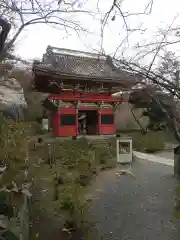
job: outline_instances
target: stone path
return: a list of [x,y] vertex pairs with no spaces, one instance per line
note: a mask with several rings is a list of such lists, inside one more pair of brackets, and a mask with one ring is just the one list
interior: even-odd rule
[[166,153],[161,154],[160,156],[149,154],[139,152],[135,151],[133,153],[136,159],[144,160],[147,161],[147,160],[152,162],[159,163],[169,166],[174,166],[174,163],[173,156],[172,152],[167,152],[169,153],[169,157],[162,157],[164,156],[168,156],[168,154]]
[[172,150],[170,151],[164,151],[156,153],[155,156],[162,157],[169,159],[174,159],[174,155]]
[[[132,172],[136,177],[129,175],[112,176],[112,180],[108,178],[102,189],[93,201],[92,206],[93,218],[96,219],[96,226],[105,240],[180,240],[180,220],[178,220],[173,217],[173,204],[175,192],[174,190],[178,183],[173,177],[172,159],[165,162],[168,166],[154,162],[156,158],[150,157],[153,162],[141,160],[137,160],[133,164]],[[160,161],[166,161],[163,157]],[[145,157],[144,155],[138,156]]]

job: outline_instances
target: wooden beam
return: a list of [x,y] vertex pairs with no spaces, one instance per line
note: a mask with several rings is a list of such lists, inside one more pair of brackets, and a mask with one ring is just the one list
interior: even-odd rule
[[58,95],[52,95],[47,98],[50,100],[60,100],[66,102],[79,102],[77,101],[84,102],[103,102],[108,103],[119,102],[123,102],[122,98],[114,98],[111,96],[78,96],[74,95],[70,96],[71,95],[64,96],[60,94]]

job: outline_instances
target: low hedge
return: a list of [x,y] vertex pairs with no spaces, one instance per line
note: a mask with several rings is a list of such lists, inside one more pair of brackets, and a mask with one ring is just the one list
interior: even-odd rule
[[132,137],[133,145],[133,149],[139,151],[150,153],[154,153],[159,151],[163,151],[164,149],[164,145],[166,140],[164,137],[164,133],[162,132],[149,132],[145,134],[143,134],[139,132],[132,132],[134,133],[130,133],[127,135]]

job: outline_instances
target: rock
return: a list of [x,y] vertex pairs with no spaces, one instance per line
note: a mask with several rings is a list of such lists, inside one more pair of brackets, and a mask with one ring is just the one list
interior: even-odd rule
[[10,117],[14,119],[18,119],[23,117],[24,110],[27,109],[27,103],[25,99],[23,89],[19,83],[15,78],[12,78],[0,77],[0,110],[3,114],[6,117]]

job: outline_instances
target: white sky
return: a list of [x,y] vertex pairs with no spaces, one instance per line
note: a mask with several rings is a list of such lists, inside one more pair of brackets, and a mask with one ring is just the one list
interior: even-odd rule
[[[55,47],[74,49],[78,50],[91,51],[100,49],[100,25],[98,21],[91,18],[86,15],[78,15],[77,19],[84,26],[95,34],[87,34],[81,33],[79,38],[73,31],[69,35],[64,31],[59,31],[45,25],[34,25],[28,28],[21,34],[16,43],[16,50],[18,55],[28,59],[37,58],[41,58],[42,54],[45,52],[47,45],[57,46]],[[136,53],[132,48],[133,45],[145,39],[148,41],[152,40],[155,35],[157,28],[166,27],[171,24],[174,18],[180,11],[180,0],[154,0],[153,10],[151,16],[136,16],[128,19],[128,23],[130,27],[135,28],[142,23],[144,29],[147,29],[144,34],[137,33],[132,33],[129,38],[129,46],[125,43],[118,54],[119,56],[122,51],[127,53],[125,55],[131,56]],[[117,17],[115,21],[111,21],[105,32],[103,48],[104,48],[106,53],[113,54],[119,44],[126,35],[126,33],[123,29],[123,18]],[[122,7],[123,11],[136,12],[142,12],[149,0],[124,0]],[[114,0],[100,0],[100,10],[106,12],[109,8],[113,1]],[[89,0],[87,8],[95,9],[96,7],[97,0]],[[177,26],[179,21],[179,27],[180,25],[180,16],[178,16],[173,26]],[[175,45],[173,48],[174,52],[179,50],[179,46]]]

